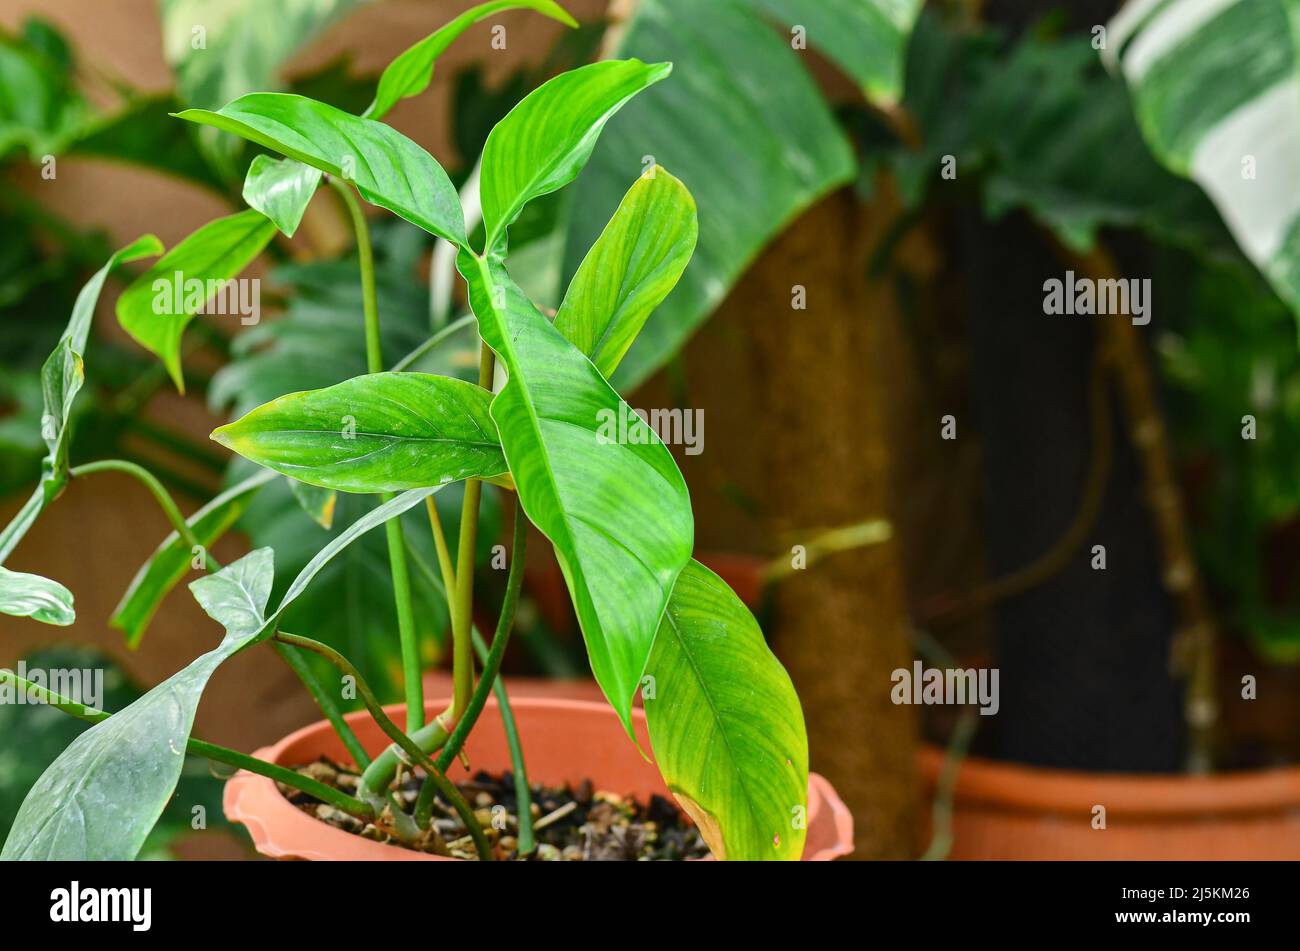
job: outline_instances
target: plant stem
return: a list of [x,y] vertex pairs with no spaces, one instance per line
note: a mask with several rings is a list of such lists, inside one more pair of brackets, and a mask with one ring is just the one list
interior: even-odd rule
[[340,707],[313,670],[298,651],[279,641],[273,641],[272,644],[278,654],[300,679],[340,738],[358,768],[363,770],[370,765],[370,758],[354,732],[347,724]]
[[[423,690],[418,640],[415,629],[413,603],[401,520],[397,518],[386,521],[385,528],[397,615],[402,662],[408,733],[418,730],[424,725]],[[330,176],[329,183],[341,196],[348,210],[355,231],[362,286],[367,365],[370,373],[383,372],[383,362],[373,256],[367,225],[358,200],[348,184]],[[380,496],[382,502],[390,501],[394,496],[389,492]]]
[[[518,830],[517,849],[520,855],[530,854],[536,847],[533,831],[532,804],[531,793],[522,745],[504,679],[498,676],[493,687],[499,705],[503,727],[511,757],[513,777],[516,793]],[[472,628],[475,649],[481,661],[486,665],[489,650],[478,630]]]
[[[332,787],[283,767],[233,750],[190,737],[187,741],[186,752],[263,776],[292,787],[360,818],[373,819],[375,815],[373,807]],[[111,714],[73,701],[19,677],[8,669],[0,669],[0,681],[9,681],[17,688],[61,711],[82,720],[94,724],[110,719]]]
[[[467,737],[474,727],[496,682],[512,628],[523,579],[523,570],[526,557],[527,521],[516,501],[512,554],[506,590],[493,642],[484,662],[483,674],[467,705],[459,717],[455,727],[435,764],[439,770],[445,772],[463,747]],[[426,825],[432,801],[432,789],[426,786],[421,792],[415,811],[416,824]]]
[[409,756],[427,772],[426,787],[435,787],[451,804],[467,827],[482,861],[491,861],[493,857],[485,835],[472,810],[461,794],[423,750],[388,717],[370,687],[348,659],[328,645],[311,639],[278,631],[274,639],[282,643],[316,653],[328,660],[346,675],[354,678],[363,703],[381,729]]
[[[456,583],[452,613],[453,627],[453,701],[456,712],[466,711],[474,686],[474,661],[470,629],[472,625],[474,570],[482,482],[477,479],[469,479],[465,484],[455,576]],[[484,343],[480,341],[480,361],[479,386],[491,390],[495,364],[493,351]]]
[[447,339],[476,322],[474,315],[469,314],[453,322],[434,334],[391,367],[393,372],[402,372],[433,350]]
[[99,472],[113,471],[131,475],[147,487],[182,540],[193,549],[198,548],[204,551],[207,560],[206,547],[200,544],[172,497],[161,483],[152,473],[135,463],[123,460],[111,459],[89,463],[70,469],[69,476],[74,478]]

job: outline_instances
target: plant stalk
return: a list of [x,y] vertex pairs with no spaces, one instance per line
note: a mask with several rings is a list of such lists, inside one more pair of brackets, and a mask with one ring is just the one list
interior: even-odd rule
[[[405,543],[400,517],[385,522],[385,529],[396,608],[402,661],[408,733],[412,733],[424,726],[424,711],[422,675]],[[370,373],[383,372],[383,364],[373,254],[367,225],[358,200],[348,184],[330,175],[329,181],[342,198],[347,208],[355,231],[362,286],[367,365]],[[390,501],[394,496],[389,492],[380,496],[382,502]]]

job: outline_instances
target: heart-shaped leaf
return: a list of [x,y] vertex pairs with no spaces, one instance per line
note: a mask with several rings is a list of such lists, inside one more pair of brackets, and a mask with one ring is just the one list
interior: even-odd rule
[[[276,225],[260,212],[251,209],[207,223],[176,245],[122,293],[115,308],[120,325],[143,347],[161,358],[179,391],[184,392],[180,347],[184,329],[215,297],[223,309],[239,311],[231,319],[259,319],[257,296],[230,293],[228,283],[256,258],[274,235]],[[239,307],[230,305],[237,296]]]
[[696,204],[684,184],[657,166],[633,184],[610,223],[582,263],[556,315],[555,327],[592,361],[604,377],[610,377],[651,313],[671,292],[690,261],[698,235]]
[[190,587],[204,610],[226,627],[226,635],[216,649],[202,656],[120,712],[104,720],[82,734],[52,763],[27,795],[0,854],[0,860],[130,860],[136,856],[171,795],[179,777],[197,703],[212,673],[224,660],[271,635],[280,616],[333,557],[366,532],[422,502],[437,489],[421,489],[405,493],[367,513],[323,548],[296,577],[273,614],[265,614],[273,579],[273,551],[268,548],[258,549],[213,575],[196,580]]
[[318,186],[323,174],[321,170],[291,159],[274,159],[265,155],[258,155],[253,159],[246,176],[242,194],[247,204],[270,219],[283,234],[293,237]]
[[289,94],[257,93],[241,97],[216,111],[190,109],[177,114],[179,118],[228,131],[298,161],[352,182],[367,201],[389,210],[429,232],[460,246],[466,243],[464,217],[457,193],[440,164],[423,148],[384,123],[359,117],[308,98]]
[[82,733],[45,771],[24,800],[0,856],[0,860],[132,860],[163,811],[180,775],[198,701],[212,674],[223,661],[251,643],[262,629],[273,573],[272,550],[260,548],[214,575],[194,582],[192,588],[203,609],[227,628],[223,642],[119,712]]
[[33,574],[14,572],[0,566],[0,613],[11,616],[26,617],[49,624],[68,627],[75,619],[72,594],[66,587],[52,580]]
[[[577,611],[595,678],[630,732],[630,705],[675,580],[691,555],[694,525],[687,487],[670,453],[650,428],[625,404],[594,367],[524,296],[502,267],[462,251],[458,265],[469,284],[471,303],[483,337],[507,369],[507,382],[490,407],[525,512],[554,545]],[[627,440],[617,438],[621,419]]]
[[[138,646],[159,604],[191,568],[195,555],[174,530],[163,541],[147,562],[137,572],[110,619],[111,626],[124,632],[128,646],[133,649]],[[200,544],[208,549],[231,528],[246,509],[258,490],[276,477],[274,473],[262,471],[224,491],[188,518],[187,523]]]
[[514,9],[531,9],[571,27],[577,27],[577,22],[553,0],[493,0],[472,8],[410,47],[393,60],[381,75],[375,99],[362,115],[369,118],[380,119],[401,99],[416,96],[425,90],[431,81],[436,60],[451,44],[473,25],[499,12]]
[[439,485],[467,478],[489,478],[507,471],[489,409],[491,394],[480,387],[457,379],[429,374],[385,372],[364,375],[324,389],[283,396],[214,431],[211,438],[251,461],[312,485],[348,492],[376,493]]
[[761,630],[744,604],[717,575],[693,560],[680,574],[654,644],[644,696],[651,743],[660,770],[671,791],[695,821],[716,858],[732,860],[797,860],[802,856],[807,818],[808,747],[802,711],[789,676],[767,647]]
[[494,128],[485,145],[482,163],[481,195],[488,253],[499,249],[508,229],[529,201],[556,191],[573,181],[586,163],[607,121],[635,95],[667,77],[672,71],[671,63],[647,64],[637,60],[600,62],[561,74],[540,87],[522,101]]

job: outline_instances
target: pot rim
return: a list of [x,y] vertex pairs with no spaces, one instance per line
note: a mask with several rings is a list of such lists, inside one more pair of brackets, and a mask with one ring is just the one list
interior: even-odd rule
[[[1300,809],[1300,766],[1225,773],[1209,776],[1183,776],[1131,773],[1106,773],[1030,766],[968,756],[961,763],[954,792],[955,800],[1049,813],[1089,811],[1098,803],[1126,813],[1171,818],[1197,815],[1251,812],[1279,812]],[[926,784],[935,786],[946,762],[946,750],[925,742],[918,752],[918,767]]]
[[[371,860],[400,859],[434,861],[460,861],[370,840],[326,824],[294,807],[279,791],[272,779],[242,770],[225,783],[222,808],[228,820],[244,825],[260,853],[271,857],[329,861],[342,857]],[[853,852],[854,826],[852,815],[827,779],[809,771],[809,827],[824,811],[835,832],[833,843],[803,858],[807,861],[830,861]],[[510,706],[517,712],[531,708],[545,708],[609,715],[611,709],[604,703],[563,698],[515,697]],[[333,732],[328,720],[322,719],[296,730],[275,743],[254,752],[257,757],[277,764],[287,748],[313,735]],[[450,698],[426,699],[426,710],[433,716],[445,708]],[[362,710],[344,715],[350,725],[370,719],[367,711]],[[383,707],[391,718],[405,713],[405,704],[399,703]],[[632,710],[634,723],[644,724],[644,710]],[[490,707],[498,706],[494,698],[487,701]]]

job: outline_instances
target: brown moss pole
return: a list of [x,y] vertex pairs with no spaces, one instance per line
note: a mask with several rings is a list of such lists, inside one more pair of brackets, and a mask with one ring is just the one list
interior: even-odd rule
[[[894,306],[883,287],[867,284],[866,265],[870,211],[842,192],[816,206],[772,245],[733,293],[720,318],[745,329],[734,338],[755,386],[750,426],[761,471],[761,505],[770,533],[789,550],[822,530],[888,516],[890,459],[884,386],[881,309]],[[896,543],[888,542],[832,555],[784,578],[775,590],[775,648],[792,675],[807,714],[812,767],[828,776],[853,812],[856,824],[856,859],[912,858],[917,854],[916,727],[912,708],[891,703],[892,671],[910,666],[913,655]],[[806,293],[806,310],[793,306],[800,286]]]

